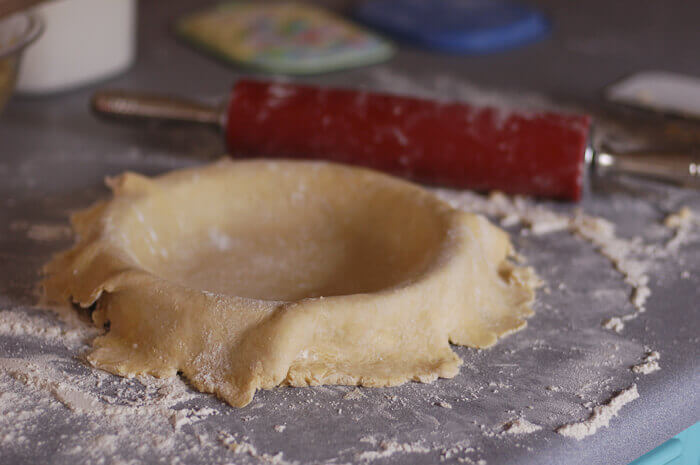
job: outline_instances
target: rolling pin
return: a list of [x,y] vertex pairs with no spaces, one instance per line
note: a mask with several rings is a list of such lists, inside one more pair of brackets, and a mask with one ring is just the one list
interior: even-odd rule
[[540,112],[514,111],[355,90],[328,88],[287,83],[240,80],[233,86],[228,102],[220,106],[212,106],[176,97],[106,90],[96,92],[91,101],[93,111],[99,115],[133,120],[152,119],[175,122],[194,122],[218,126],[224,130],[227,145],[232,156],[319,159],[364,166],[428,184],[485,191],[490,190],[575,201],[581,198],[587,166],[600,171],[622,172],[656,177],[675,183],[697,183],[700,176],[699,168],[686,153],[661,157],[657,154],[616,155],[595,152],[588,144],[591,121],[589,116]]

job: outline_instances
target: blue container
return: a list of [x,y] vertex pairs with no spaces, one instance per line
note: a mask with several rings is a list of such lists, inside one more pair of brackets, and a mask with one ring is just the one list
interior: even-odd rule
[[355,11],[355,16],[359,21],[396,39],[431,49],[469,54],[483,54],[517,47],[547,37],[549,30],[549,24],[542,13],[525,5],[506,0],[370,0],[360,4]]
[[679,434],[665,443],[632,462],[630,465],[700,465],[700,422],[699,422]]

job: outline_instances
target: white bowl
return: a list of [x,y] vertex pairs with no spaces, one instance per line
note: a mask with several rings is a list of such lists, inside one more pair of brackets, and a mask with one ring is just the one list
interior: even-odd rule
[[55,0],[42,3],[33,10],[45,23],[45,33],[24,57],[17,80],[17,93],[40,95],[65,91],[117,75],[132,65],[135,54],[136,20],[136,0]]

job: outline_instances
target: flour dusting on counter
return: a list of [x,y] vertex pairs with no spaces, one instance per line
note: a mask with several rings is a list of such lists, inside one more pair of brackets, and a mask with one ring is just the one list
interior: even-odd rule
[[664,221],[664,226],[675,231],[672,238],[667,242],[666,247],[671,251],[677,251],[687,240],[693,226],[698,222],[698,218],[689,207],[684,206],[675,213],[673,213],[667,216]]
[[448,409],[452,409],[452,405],[450,403],[443,401],[438,401],[434,403],[437,406]]
[[622,407],[631,402],[639,397],[636,384],[635,384],[617,394],[606,404],[595,407],[592,414],[587,420],[577,423],[568,424],[561,427],[556,430],[561,435],[573,438],[577,440],[581,440],[588,436],[595,434],[599,428],[608,427],[611,419],[617,416]]
[[10,231],[21,231],[26,233],[27,237],[33,240],[44,242],[60,240],[64,240],[70,238],[72,234],[71,228],[66,224],[30,223],[24,220],[20,220],[10,223]]
[[419,443],[400,443],[394,440],[385,440],[378,443],[379,449],[374,451],[366,451],[359,454],[357,458],[362,461],[371,461],[390,457],[395,454],[412,454],[419,453],[421,454],[430,452],[431,449]]
[[264,463],[274,465],[295,465],[299,462],[289,461],[285,460],[281,451],[274,454],[260,453],[255,446],[246,440],[246,438],[240,439],[236,436],[225,432],[221,432],[219,439],[225,446],[237,455],[247,455],[255,459],[259,463]]
[[446,189],[437,189],[436,193],[456,208],[483,214],[500,219],[502,226],[524,225],[532,234],[540,236],[561,231],[569,231],[594,245],[599,253],[608,259],[611,263],[623,276],[625,282],[632,287],[631,301],[635,308],[635,312],[619,318],[615,317],[605,321],[603,327],[620,332],[624,327],[624,321],[636,318],[638,314],[645,311],[645,303],[651,294],[648,271],[650,264],[649,260],[640,259],[638,251],[642,248],[639,240],[628,240],[616,236],[614,223],[602,218],[590,216],[578,211],[570,215],[555,212],[522,197],[510,197],[498,192],[492,193],[487,197],[467,191],[454,191]]
[[538,425],[532,423],[523,418],[517,418],[509,422],[504,425],[504,431],[508,434],[514,434],[516,435],[533,433],[542,429],[542,427]]
[[659,364],[660,356],[659,352],[655,351],[651,351],[646,354],[643,360],[640,364],[635,365],[631,368],[634,373],[639,374],[644,374],[644,375],[652,373],[661,369]]

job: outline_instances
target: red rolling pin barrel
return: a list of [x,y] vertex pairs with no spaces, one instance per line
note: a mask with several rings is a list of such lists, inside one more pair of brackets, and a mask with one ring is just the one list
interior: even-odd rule
[[328,89],[292,84],[239,80],[233,88],[227,114],[226,135],[229,150],[235,155],[287,158],[322,159],[369,167],[429,184],[481,190],[491,190],[579,201],[582,192],[585,152],[591,120],[587,115],[566,115],[542,112],[509,111],[500,109],[343,89]]

